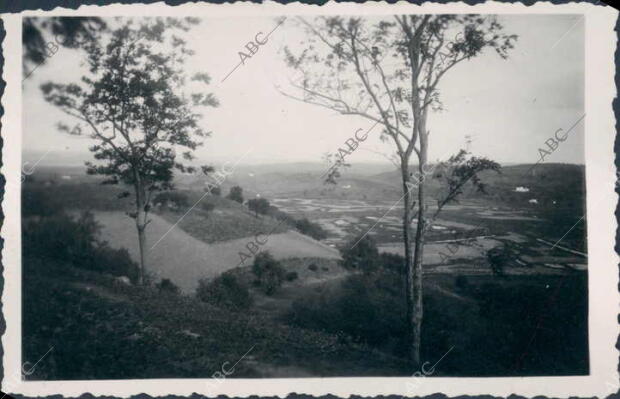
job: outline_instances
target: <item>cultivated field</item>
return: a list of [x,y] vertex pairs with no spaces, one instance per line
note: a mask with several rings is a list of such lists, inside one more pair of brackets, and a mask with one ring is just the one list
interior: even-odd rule
[[[147,236],[148,260],[150,272],[154,281],[158,281],[163,278],[168,278],[176,284],[186,293],[193,293],[200,278],[211,279],[230,269],[250,264],[253,260],[247,259],[241,264],[240,251],[253,257],[246,245],[254,240],[254,236],[210,244],[200,241],[157,215],[152,215]],[[296,256],[335,259],[340,258],[337,251],[308,237],[293,231],[270,235],[262,249],[270,251],[277,260]],[[102,238],[116,248],[127,248],[134,259],[139,260],[137,236],[133,221],[121,212],[95,212],[96,219],[103,225]],[[264,241],[265,237],[261,235],[260,240]]]

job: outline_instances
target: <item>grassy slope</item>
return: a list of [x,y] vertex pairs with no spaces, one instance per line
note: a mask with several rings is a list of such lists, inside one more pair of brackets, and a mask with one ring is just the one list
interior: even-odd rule
[[114,379],[172,377],[208,377],[221,368],[224,361],[233,364],[252,348],[251,353],[237,365],[231,378],[266,376],[270,373],[314,375],[362,375],[403,373],[404,367],[401,362],[365,347],[349,343],[341,343],[335,335],[281,325],[260,314],[231,313],[203,303],[189,297],[160,294],[153,290],[118,285],[111,278],[32,258],[25,261],[28,269],[24,274],[24,292],[29,293],[23,298],[24,359],[35,361],[53,345],[53,350],[30,378],[35,379]]
[[[247,207],[234,201],[214,196],[206,196],[201,199],[203,193],[192,191],[183,191],[189,198],[190,206],[186,209],[180,209],[176,211],[157,211],[164,219],[173,224],[180,220],[179,227],[194,237],[208,243],[223,241],[252,236],[256,234],[281,233],[291,228],[285,223],[281,223],[275,219],[267,216],[256,216],[248,211]],[[214,210],[207,213],[201,207],[209,203],[214,205]],[[183,216],[191,206],[199,202],[187,215]]]

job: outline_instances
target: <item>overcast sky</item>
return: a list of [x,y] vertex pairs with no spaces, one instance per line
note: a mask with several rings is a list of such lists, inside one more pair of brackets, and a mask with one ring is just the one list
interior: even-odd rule
[[[519,38],[507,61],[490,51],[473,60],[462,63],[446,74],[439,87],[445,111],[431,114],[427,125],[431,133],[429,152],[430,160],[443,159],[464,147],[465,135],[473,136],[471,152],[502,162],[535,162],[539,160],[538,148],[545,148],[544,142],[560,128],[569,129],[584,114],[584,20],[578,15],[548,16],[500,16],[507,32],[517,34]],[[294,75],[284,64],[281,50],[284,45],[294,46],[300,37],[299,29],[287,21],[275,31],[255,55],[221,82],[239,61],[238,51],[259,32],[268,33],[277,24],[273,18],[205,19],[190,32],[189,45],[196,53],[187,72],[204,71],[213,77],[211,87],[222,106],[206,111],[203,126],[214,133],[196,153],[202,163],[234,162],[246,154],[241,163],[266,163],[309,161],[320,162],[324,152],[334,152],[359,128],[368,129],[373,123],[351,116],[346,116],[284,97],[274,87]],[[78,80],[85,66],[81,65],[82,52],[61,48],[46,64],[37,68],[24,83],[24,149],[27,159],[51,150],[43,164],[65,158],[73,161],[86,157],[90,140],[70,137],[56,130],[57,121],[70,121],[63,113],[43,100],[39,87],[45,81],[69,82]],[[583,123],[579,123],[561,145],[545,162],[583,163]],[[349,162],[387,162],[376,152],[393,153],[392,146],[379,142],[378,129],[348,158]]]

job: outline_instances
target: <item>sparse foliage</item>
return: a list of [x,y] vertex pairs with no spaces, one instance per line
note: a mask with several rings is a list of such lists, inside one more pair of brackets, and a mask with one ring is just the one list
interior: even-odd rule
[[59,45],[74,49],[79,48],[100,38],[102,33],[107,30],[107,25],[102,18],[94,17],[27,17],[23,19],[22,37],[23,49],[23,56],[25,63],[35,64],[37,65],[45,62],[48,49],[48,43],[52,43],[54,46]]
[[[193,168],[185,166],[177,157],[177,151],[183,150],[182,159],[188,161],[193,159],[192,151],[202,145],[202,140],[209,135],[199,124],[202,115],[194,111],[197,106],[218,106],[217,99],[203,91],[186,96],[189,89],[183,67],[187,57],[193,54],[176,32],[185,32],[197,21],[193,19],[149,18],[137,23],[130,19],[120,21],[120,26],[110,32],[107,40],[89,42],[85,45],[86,57],[89,73],[78,83],[65,84],[48,82],[41,86],[45,99],[79,121],[73,128],[60,122],[59,129],[70,134],[90,137],[96,143],[90,147],[96,162],[87,164],[87,173],[108,176],[104,183],[111,184],[123,183],[133,187],[136,210],[127,214],[135,220],[139,237],[141,260],[141,283],[146,263],[145,233],[153,192],[172,189],[174,170],[193,173]],[[208,82],[208,76],[204,73],[194,76],[195,81]],[[171,51],[163,50],[161,43],[168,43],[175,49]]]
[[341,252],[342,258],[340,264],[345,268],[364,272],[369,274],[374,272],[381,267],[381,262],[377,246],[374,240],[367,235],[363,236],[358,236],[346,244],[344,246]]
[[196,293],[198,298],[203,301],[221,307],[232,310],[244,310],[250,307],[252,303],[252,299],[247,286],[240,281],[237,277],[229,273],[224,273],[211,281],[205,280],[200,280]]
[[[290,89],[280,91],[288,97],[347,115],[357,116],[381,124],[381,140],[394,143],[397,163],[401,173],[404,206],[403,225],[403,238],[407,271],[407,318],[411,324],[411,357],[414,364],[419,367],[420,357],[422,314],[422,264],[425,232],[428,227],[425,182],[412,183],[411,157],[415,153],[418,171],[423,175],[427,167],[430,132],[426,127],[429,111],[443,109],[438,85],[446,73],[457,65],[479,55],[486,50],[493,50],[502,58],[506,58],[517,37],[505,33],[496,17],[467,14],[397,15],[392,18],[370,19],[336,16],[318,17],[311,21],[301,18],[297,19],[307,35],[295,52],[288,48],[284,50],[285,59],[290,67],[299,73],[299,79],[290,82]],[[339,174],[337,167],[327,181],[333,183]],[[417,226],[414,236],[411,225],[417,215]]]
[[257,278],[257,285],[260,286],[266,295],[273,295],[278,290],[285,278],[285,270],[279,262],[267,251],[256,254],[252,268],[253,273]]
[[268,200],[264,198],[255,198],[254,199],[250,199],[247,203],[249,210],[254,212],[256,217],[258,217],[258,214],[267,215],[270,210],[270,205]]
[[232,186],[230,190],[228,195],[227,196],[228,199],[235,201],[239,203],[243,203],[244,200],[243,195],[243,189],[239,186]]

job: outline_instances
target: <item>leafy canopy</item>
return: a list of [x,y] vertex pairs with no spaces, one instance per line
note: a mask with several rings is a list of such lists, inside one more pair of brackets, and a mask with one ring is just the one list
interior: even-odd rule
[[195,106],[215,107],[219,104],[211,93],[188,93],[189,84],[209,83],[209,76],[205,73],[196,74],[189,82],[182,66],[193,53],[176,33],[189,31],[190,26],[197,23],[196,19],[148,18],[137,23],[130,19],[118,19],[118,28],[112,29],[107,41],[95,41],[84,43],[89,73],[78,83],[64,84],[49,82],[41,86],[45,99],[80,121],[73,127],[60,123],[58,129],[73,135],[86,135],[97,141],[90,149],[98,163],[87,163],[89,173],[109,176],[107,183],[137,184],[150,190],[171,189],[174,168],[183,172],[193,172],[194,168],[186,166],[176,158],[176,150],[185,148],[183,160],[193,160],[191,151],[202,145],[202,140],[209,135],[200,125],[201,114],[194,111]]

